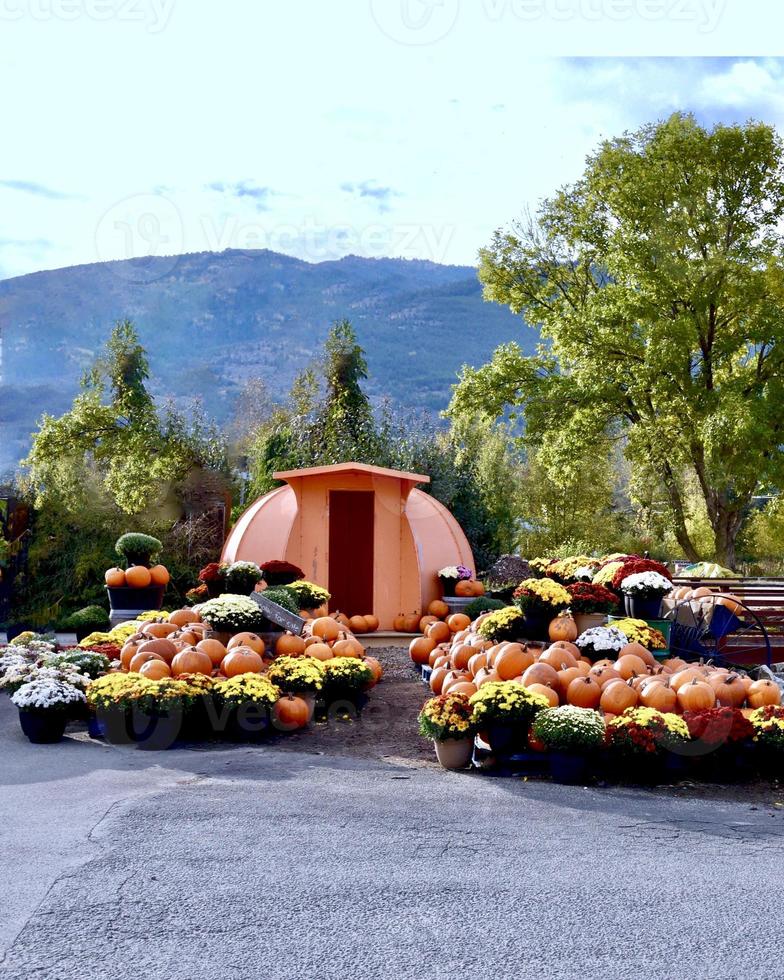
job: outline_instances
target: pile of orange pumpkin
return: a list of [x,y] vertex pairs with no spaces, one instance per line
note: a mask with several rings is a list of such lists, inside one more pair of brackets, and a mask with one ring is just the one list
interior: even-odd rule
[[630,643],[620,650],[615,660],[605,659],[592,664],[571,641],[555,638],[561,631],[561,619],[551,625],[551,645],[509,642],[495,643],[485,640],[476,630],[483,617],[470,625],[466,617],[452,616],[443,624],[429,626],[426,636],[413,641],[410,646],[410,657],[416,665],[432,667],[429,682],[433,694],[458,693],[472,695],[486,683],[502,681],[516,682],[546,697],[552,707],[567,704],[601,711],[610,719],[633,707],[644,706],[666,713],[680,713],[727,706],[750,710],[781,703],[781,688],[771,680],[754,680],[746,674],[707,664],[689,664],[676,657],[659,663],[646,648],[637,643]]
[[170,580],[170,573],[164,565],[159,564],[150,568],[140,565],[134,565],[125,570],[117,567],[109,569],[105,572],[105,584],[111,588],[133,588],[140,589],[152,586],[166,586]]
[[[430,603],[424,616],[417,613],[406,615],[400,614],[394,621],[394,629],[398,632],[428,634],[428,628],[438,622],[446,623],[450,616],[449,607],[445,601],[439,599]],[[476,593],[477,596],[484,594],[484,589],[480,583],[472,583],[482,589],[481,593]]]
[[[374,614],[361,615],[357,615],[349,617],[340,612],[337,612],[331,615],[332,619],[339,623],[342,628],[352,633],[361,635],[376,632],[379,628],[380,623],[378,618]],[[312,617],[307,615],[302,618],[311,619],[318,619],[318,616]]]
[[120,658],[122,669],[155,680],[190,674],[201,674],[218,678],[226,678],[248,673],[265,673],[276,656],[309,656],[324,661],[341,657],[352,657],[363,660],[372,670],[376,681],[380,680],[383,672],[381,665],[375,658],[366,656],[365,648],[341,622],[327,616],[310,621],[306,624],[304,637],[285,632],[278,637],[273,651],[268,650],[263,637],[249,632],[238,633],[225,644],[207,635],[210,629],[195,609],[182,609],[170,614],[166,621],[145,623],[122,647]]

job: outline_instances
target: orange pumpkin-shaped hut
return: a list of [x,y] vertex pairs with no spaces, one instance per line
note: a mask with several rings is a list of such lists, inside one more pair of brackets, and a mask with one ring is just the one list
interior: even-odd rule
[[224,561],[248,560],[262,563],[273,559],[286,560],[302,568],[310,580],[328,589],[332,595],[331,611],[339,610],[350,616],[374,613],[380,620],[380,629],[391,629],[396,616],[421,612],[439,593],[437,573],[442,567],[461,564],[474,569],[472,550],[458,522],[442,504],[416,487],[431,482],[427,476],[356,463],[344,463],[275,474],[275,478],[287,484],[256,500],[241,517],[227,538],[222,557]]

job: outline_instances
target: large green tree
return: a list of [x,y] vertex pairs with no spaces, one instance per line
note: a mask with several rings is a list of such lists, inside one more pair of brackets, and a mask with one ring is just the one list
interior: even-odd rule
[[492,244],[481,252],[480,276],[488,300],[506,304],[541,332],[544,343],[534,357],[526,357],[515,343],[501,347],[485,367],[464,370],[449,410],[453,418],[523,412],[528,443],[538,448],[554,472],[570,473],[572,461],[615,440],[622,442],[635,479],[657,482],[676,539],[689,559],[702,557],[689,532],[691,509],[688,487],[695,486],[711,525],[718,561],[734,566],[736,541],[759,483],[781,485],[784,469],[782,449],[784,325],[784,171],[781,141],[772,127],[755,122],[706,130],[691,115],[677,114],[667,120],[601,144],[578,181],[542,204],[536,216],[495,234]]

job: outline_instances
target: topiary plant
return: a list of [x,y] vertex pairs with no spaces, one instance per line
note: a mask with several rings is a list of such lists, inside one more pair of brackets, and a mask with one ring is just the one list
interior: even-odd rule
[[162,548],[162,543],[158,538],[142,533],[130,532],[122,535],[115,544],[115,552],[124,558],[128,566],[137,565],[149,565],[153,556],[157,556]]
[[472,621],[476,619],[484,612],[495,611],[504,608],[507,604],[499,600],[486,597],[479,597],[467,605],[463,611]]
[[82,630],[95,631],[108,629],[110,625],[110,619],[108,613],[103,607],[96,605],[90,605],[73,613],[63,621],[62,626],[65,630],[77,631]]

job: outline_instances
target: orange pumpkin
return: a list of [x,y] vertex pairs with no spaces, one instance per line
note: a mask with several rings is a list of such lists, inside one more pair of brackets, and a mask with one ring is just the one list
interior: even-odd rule
[[128,641],[122,648],[120,658],[122,668],[126,671],[130,669],[130,662],[138,651],[141,642],[134,642]]
[[273,712],[276,726],[284,731],[291,731],[305,727],[308,723],[310,718],[310,711],[306,702],[301,698],[290,695],[279,700],[275,705]]
[[455,595],[458,597],[465,598],[472,597],[474,593],[473,587],[471,582],[467,580],[459,580],[455,587]]
[[477,581],[472,582],[473,590],[473,595],[476,597],[483,597],[486,591],[483,583],[477,580]]
[[428,614],[438,619],[445,619],[449,614],[449,607],[443,600],[435,600],[430,603],[427,610]]
[[674,673],[670,678],[670,684],[675,691],[679,691],[680,687],[695,680],[702,680],[705,676],[703,671],[697,667],[689,667]]
[[525,670],[522,676],[523,685],[530,688],[533,685],[542,685],[555,688],[558,681],[558,676],[557,672],[553,667],[546,663],[539,662],[533,664]]
[[330,642],[337,641],[341,634],[341,625],[337,620],[331,617],[321,617],[313,621],[312,628],[312,634],[319,637],[325,641]]
[[307,655],[321,661],[325,661],[333,659],[334,657],[332,649],[326,644],[322,642],[316,642],[307,646],[306,651]]
[[562,701],[566,700],[569,686],[574,680],[586,676],[577,666],[573,667],[568,667],[558,671],[558,677],[556,689]]
[[439,621],[437,617],[427,615],[422,617],[419,624],[419,631],[424,634],[426,633],[428,628],[434,623]]
[[475,687],[473,680],[468,672],[462,671],[452,670],[447,673],[442,685],[442,694],[446,694],[450,692],[455,685],[466,683],[471,683]]
[[475,677],[479,670],[487,666],[488,660],[488,654],[485,652],[480,651],[480,652],[472,654],[468,661],[467,666],[468,671]]
[[239,646],[248,647],[252,649],[260,655],[265,654],[266,645],[264,639],[257,634],[250,632],[242,632],[233,636],[229,641],[227,645],[227,650],[231,650]]
[[208,654],[196,648],[182,650],[174,658],[171,664],[172,673],[175,677],[181,674],[202,674],[207,676],[211,675],[213,668],[213,664],[212,660]]
[[588,676],[574,679],[569,686],[567,693],[567,702],[572,705],[583,708],[594,709],[598,707],[602,697],[602,690],[598,683]]
[[147,640],[139,645],[138,650],[139,653],[155,653],[162,659],[170,664],[177,652],[177,648],[171,640],[164,638],[156,638]]
[[299,656],[305,653],[305,642],[303,638],[290,633],[283,633],[277,640],[275,647],[275,652],[277,656]]
[[681,685],[677,692],[678,704],[683,711],[701,711],[714,707],[716,700],[716,695],[713,688],[707,682],[695,679],[688,683]]
[[152,579],[150,570],[144,566],[133,566],[125,572],[126,586],[133,588],[146,588],[150,586]]
[[257,674],[263,672],[264,664],[262,657],[255,651],[248,647],[237,647],[227,653],[221,664],[221,670],[226,677],[232,677],[247,674]]
[[183,609],[172,612],[169,616],[169,622],[174,624],[180,628],[192,623],[198,623],[200,618],[198,613],[191,609]]
[[139,669],[139,673],[143,676],[151,680],[160,680],[166,678],[171,677],[171,670],[168,664],[161,660],[156,659],[152,659],[143,664]]
[[148,636],[156,638],[162,638],[178,632],[177,626],[168,622],[164,622],[158,623],[152,622],[146,624],[142,628],[141,632]]
[[151,661],[157,661],[168,666],[161,656],[153,652],[139,652],[134,655],[130,662],[129,669],[131,673],[139,673],[142,667],[147,663]]
[[158,564],[149,569],[152,584],[156,586],[167,586],[171,577],[167,568],[163,564]]
[[348,617],[344,614],[338,611],[332,617],[339,625],[345,629],[350,629],[350,621]]
[[494,669],[488,666],[479,670],[474,678],[474,682],[479,689],[486,683],[496,683],[501,681],[500,677]]
[[463,630],[467,630],[471,624],[470,618],[464,614],[457,613],[448,617],[446,623],[451,633],[455,634]]
[[554,646],[549,648],[540,655],[539,662],[551,666],[557,671],[565,668],[577,666],[577,661],[569,651],[563,647]]
[[547,698],[551,707],[558,707],[560,703],[559,695],[551,687],[537,683],[526,684],[527,689],[535,693],[537,693]]
[[440,643],[448,641],[451,636],[451,631],[449,626],[445,623],[440,621],[436,621],[427,628],[425,635],[436,643]]
[[644,662],[648,666],[657,667],[658,663],[653,655],[645,647],[638,643],[632,642],[623,647],[619,652],[618,659],[625,656],[630,655],[636,656]]
[[640,693],[640,701],[643,706],[665,713],[671,713],[675,711],[678,705],[678,693],[666,683],[658,681],[652,681],[645,685]]
[[549,638],[553,641],[564,641],[571,642],[577,639],[578,635],[578,630],[574,620],[569,614],[561,614],[550,622],[548,629]]
[[430,654],[436,647],[436,641],[427,636],[414,639],[409,646],[409,652],[411,660],[415,663],[420,665],[424,665],[428,664]]
[[493,667],[502,680],[510,680],[524,673],[534,662],[533,655],[519,643],[507,643],[494,659]]
[[364,618],[366,622],[368,632],[375,632],[379,630],[380,626],[380,622],[379,618],[372,614],[370,615],[366,615]]
[[333,645],[332,649],[334,658],[352,658],[359,659],[363,658],[365,654],[365,650],[361,643],[356,638],[347,636],[343,633],[340,639]]
[[636,707],[640,697],[637,691],[628,683],[619,680],[614,683],[608,684],[602,689],[600,703],[600,707],[603,712],[618,715],[622,714],[626,709]]
[[352,616],[349,620],[349,629],[355,634],[363,634],[368,632],[367,622],[363,616],[358,615],[356,616]]
[[441,695],[444,681],[451,671],[449,665],[443,665],[433,669],[430,679],[430,688],[436,696]]
[[394,618],[393,624],[393,628],[395,632],[404,632],[405,618],[403,614],[401,614]]
[[564,649],[568,651],[573,656],[575,660],[579,660],[582,655],[580,649],[575,644],[565,640],[558,640],[550,644],[553,647]]
[[633,654],[628,654],[619,658],[614,667],[624,680],[628,680],[635,676],[643,675],[647,673],[647,667],[645,662],[639,657]]
[[208,656],[214,668],[219,667],[228,652],[226,647],[221,643],[214,639],[203,639],[197,643],[195,650]]
[[781,690],[777,684],[769,680],[759,680],[749,685],[747,696],[748,703],[750,707],[755,709],[770,706],[778,706],[781,702]]
[[469,661],[476,655],[474,647],[463,644],[459,644],[452,648],[450,655],[450,661],[455,668],[463,670],[468,669]]
[[724,674],[716,672],[708,678],[708,682],[713,689],[719,706],[739,708],[743,705],[746,699],[746,687],[737,674],[728,673]]
[[115,567],[107,570],[105,573],[105,584],[111,588],[118,588],[125,587],[126,583],[126,576],[123,570]]
[[365,656],[362,658],[364,664],[370,668],[373,673],[374,679],[373,683],[376,684],[383,678],[383,668],[379,660],[371,656]]
[[593,677],[599,683],[601,687],[604,687],[613,680],[618,679],[623,680],[617,670],[611,667],[598,667],[594,665],[589,671],[589,675]]

